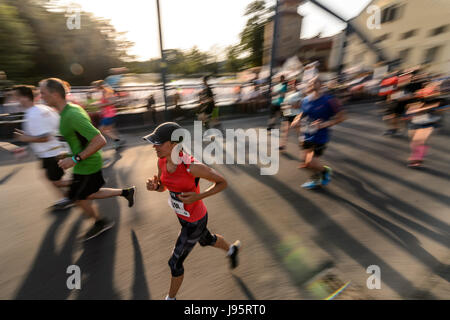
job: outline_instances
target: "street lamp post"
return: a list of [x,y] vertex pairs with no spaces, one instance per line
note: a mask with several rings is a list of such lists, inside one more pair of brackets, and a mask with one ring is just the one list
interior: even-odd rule
[[276,58],[276,41],[278,29],[279,11],[279,0],[276,0],[275,12],[274,19],[274,24],[272,40],[271,57],[270,65],[269,86],[269,104],[271,101],[272,82],[273,72],[274,66]]
[[165,105],[164,114],[164,118],[166,122],[168,120],[167,111],[167,106],[166,85],[166,69],[167,65],[165,61],[162,36],[161,20],[160,15],[160,7],[159,0],[156,0],[157,8],[158,21],[159,31],[160,53],[161,53],[161,73],[163,85],[164,107]]

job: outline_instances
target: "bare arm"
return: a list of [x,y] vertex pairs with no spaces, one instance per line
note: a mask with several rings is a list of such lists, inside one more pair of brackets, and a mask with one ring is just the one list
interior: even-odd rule
[[[105,139],[101,134],[98,134],[90,141],[88,145],[83,151],[78,154],[81,158],[83,160],[87,158],[96,152],[100,149],[106,144],[106,140]],[[59,159],[58,164],[62,169],[66,170],[70,168],[75,166],[76,164],[75,160],[73,160],[73,157],[68,157],[60,160]]]
[[195,177],[202,178],[207,180],[213,182],[213,184],[203,192],[198,194],[190,192],[181,194],[179,197],[184,203],[188,204],[200,200],[218,193],[224,190],[227,186],[227,182],[225,178],[215,170],[205,165],[200,163],[201,164],[191,164],[190,169],[191,174]]
[[292,128],[297,127],[302,117],[303,113],[302,111],[301,113],[300,113],[296,116],[291,124],[291,126]]
[[99,150],[104,146],[106,145],[106,141],[102,134],[99,134],[93,138],[89,143],[87,147],[81,152],[80,151],[79,155],[81,159],[85,159],[89,157],[95,153]]
[[214,183],[208,188],[204,192],[200,193],[201,199],[211,196],[224,190],[227,186],[227,182],[225,178],[219,173],[215,170],[201,163],[197,164],[192,164],[190,167],[190,171],[193,176],[207,180]]
[[161,177],[161,171],[158,163],[157,162],[158,172],[158,176],[155,175],[152,180],[148,179],[147,182],[147,190],[151,191],[164,192],[166,189],[166,187],[162,184],[160,179]]
[[338,124],[342,122],[347,118],[345,113],[341,107],[342,105],[338,99],[334,98],[330,100],[331,104],[336,113],[330,120],[323,122],[319,122],[318,125],[318,129],[321,129],[331,127]]
[[441,104],[438,102],[430,104],[427,104],[429,105],[424,104],[416,109],[411,109],[406,112],[407,115],[410,115],[418,113],[435,108],[439,106]]
[[327,128],[338,124],[346,120],[347,116],[346,116],[344,111],[341,111],[337,113],[332,119],[322,123],[319,126],[320,129]]
[[21,130],[17,129],[16,128],[14,133],[16,138],[17,139],[22,142],[35,143],[42,143],[47,142],[50,140],[51,136],[51,134],[44,134],[39,136],[35,136],[27,135]]

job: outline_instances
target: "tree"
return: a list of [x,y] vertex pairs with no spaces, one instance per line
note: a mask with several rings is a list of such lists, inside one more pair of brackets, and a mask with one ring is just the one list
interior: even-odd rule
[[[7,66],[5,71],[13,78],[17,78],[20,72],[29,83],[35,83],[39,80],[46,77],[60,77],[75,85],[85,85],[94,80],[106,78],[109,69],[123,64],[122,60],[130,58],[125,51],[131,46],[131,42],[124,40],[124,33],[118,33],[107,20],[100,19],[89,13],[81,12],[81,28],[71,30],[67,29],[67,8],[46,0],[24,0],[18,1],[6,0],[6,7],[13,7],[17,14],[15,19],[22,22],[22,26],[16,23],[19,33],[15,30],[11,32],[2,32],[2,35],[14,35],[15,39],[2,41],[2,53],[5,47],[10,53],[8,59],[18,60],[22,66],[12,65]],[[26,43],[29,37],[33,40],[33,51],[24,55],[30,49],[30,45]],[[79,72],[73,73],[73,65],[80,65]],[[22,71],[23,66],[27,66],[26,72]],[[2,19],[0,25],[6,25]],[[9,14],[10,20],[14,15]],[[24,36],[29,32],[31,36]],[[4,14],[3,8],[0,13]],[[19,39],[26,39],[26,42]],[[7,13],[12,11],[7,9]]]
[[267,7],[265,0],[255,0],[247,6],[244,15],[245,16],[249,17],[247,21],[246,25],[240,35],[240,52],[248,54],[245,65],[248,68],[254,67],[262,65],[263,56],[264,34],[264,26],[269,22],[274,11],[274,7]]
[[9,78],[21,78],[26,77],[27,72],[33,67],[33,63],[30,59],[36,49],[36,45],[32,35],[32,31],[28,25],[20,18],[17,8],[5,3],[0,3],[0,43],[2,44],[2,48],[0,51],[0,70],[5,71]]
[[226,56],[225,71],[228,72],[235,72],[233,73],[240,71],[244,64],[244,60],[239,58],[240,48],[237,46],[228,46],[226,50]]

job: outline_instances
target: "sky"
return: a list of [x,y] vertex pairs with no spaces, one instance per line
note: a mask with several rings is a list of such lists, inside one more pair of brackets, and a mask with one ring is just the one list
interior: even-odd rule
[[[196,45],[201,51],[211,51],[221,56],[228,45],[233,45],[239,43],[239,36],[248,18],[243,16],[246,6],[254,0],[160,0],[160,6],[163,35],[163,46],[167,49],[189,49]],[[118,32],[127,32],[126,38],[136,44],[128,52],[141,61],[160,57],[156,0],[59,0],[64,4],[72,3],[80,6],[84,11],[93,12],[96,16],[108,19]],[[299,8],[299,13],[304,16],[301,33],[301,38],[308,38],[314,36],[319,32],[324,36],[333,35],[345,28],[345,24],[336,19],[310,3],[306,3]],[[318,0],[323,4],[328,6],[346,19],[350,19],[360,13],[370,0]],[[274,0],[268,0],[269,4]]]

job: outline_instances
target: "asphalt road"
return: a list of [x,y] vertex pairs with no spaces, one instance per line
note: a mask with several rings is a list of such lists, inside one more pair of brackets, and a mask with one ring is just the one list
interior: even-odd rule
[[[450,154],[448,127],[435,132],[430,141],[431,148],[423,170],[409,169],[405,165],[409,150],[407,137],[382,137],[384,126],[372,103],[348,107],[348,120],[334,128],[332,140],[323,158],[334,170],[333,179],[329,186],[317,191],[304,190],[299,186],[309,177],[306,171],[297,169],[299,153],[296,137],[291,133],[287,152],[279,156],[279,172],[275,175],[260,175],[260,164],[213,165],[230,183],[224,192],[205,200],[209,214],[209,230],[223,235],[230,242],[241,239],[240,266],[231,272],[223,252],[213,248],[196,246],[185,262],[185,279],[177,299],[322,299],[329,293],[320,289],[318,282],[324,274],[333,274],[337,283],[351,283],[337,299],[449,299],[450,225]],[[167,204],[168,193],[150,193],[145,190],[145,180],[156,173],[156,157],[153,149],[139,138],[148,132],[139,129],[123,132],[129,144],[119,152],[105,150],[104,155],[110,162],[104,170],[107,187],[136,185],[138,189],[135,206],[130,209],[123,197],[96,201],[101,212],[116,220],[116,228],[82,245],[75,240],[90,227],[90,222],[83,219],[79,208],[53,213],[48,208],[57,197],[42,178],[38,162],[30,156],[18,162],[4,151],[0,151],[0,299],[163,299],[167,293],[170,279],[168,261],[180,228],[175,215]],[[264,128],[267,117],[260,116],[223,122],[226,128]],[[81,270],[81,290],[69,290],[66,285],[69,265],[78,265]],[[372,265],[380,267],[381,289],[367,289],[367,268]],[[201,181],[202,190],[208,186],[208,182]]]

